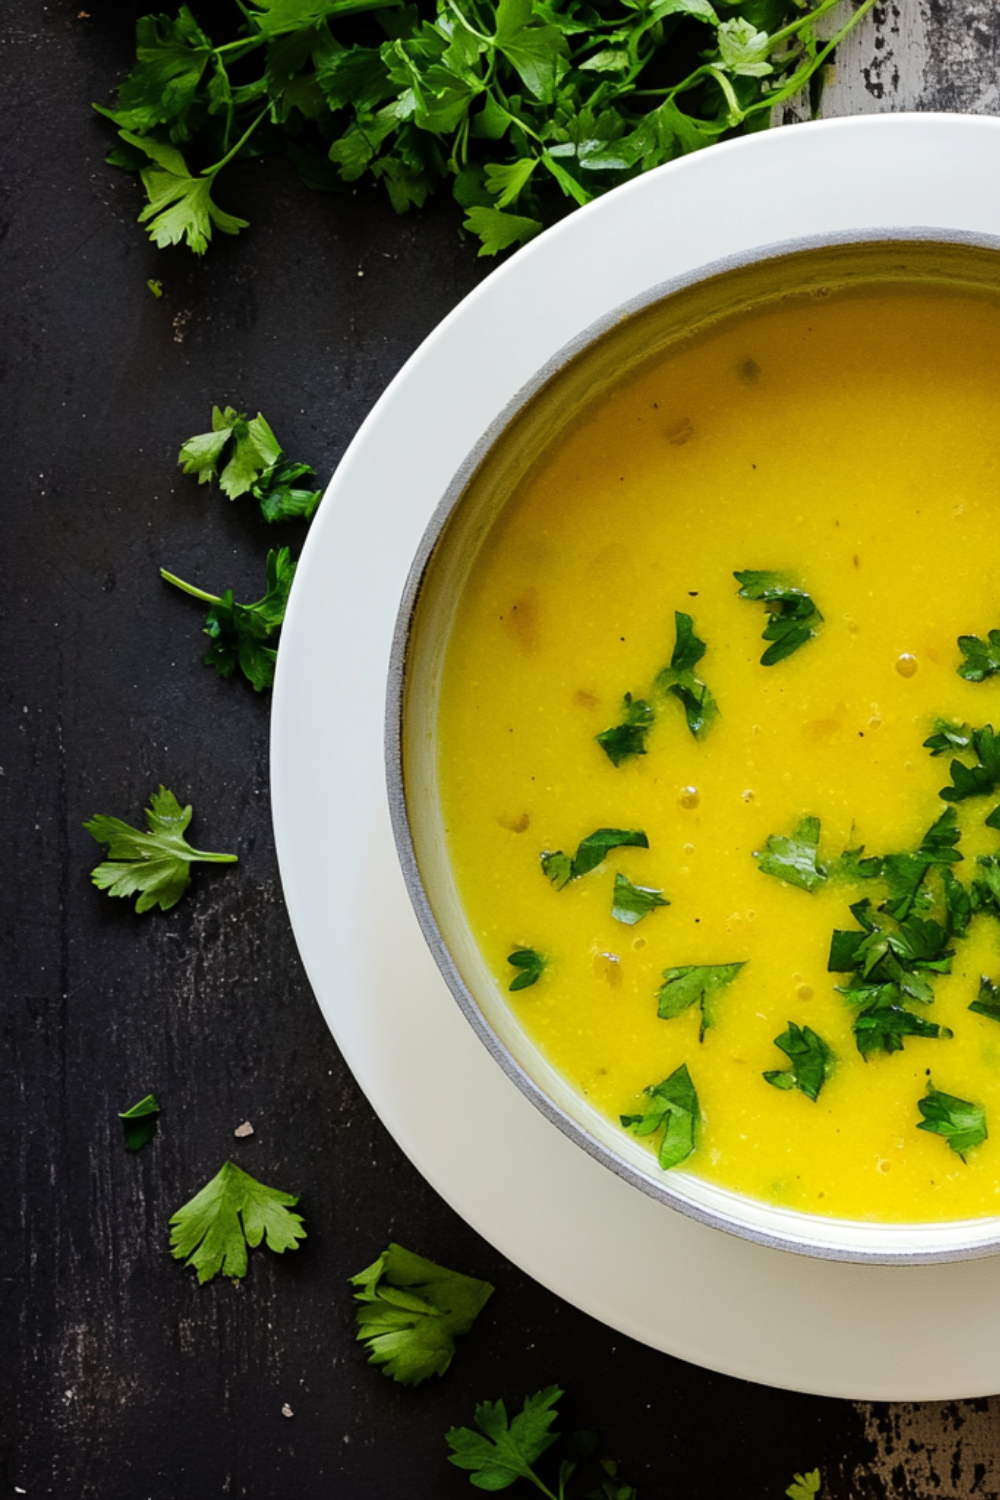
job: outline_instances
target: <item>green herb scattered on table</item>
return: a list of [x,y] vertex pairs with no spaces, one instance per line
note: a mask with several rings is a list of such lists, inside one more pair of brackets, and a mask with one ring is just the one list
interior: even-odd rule
[[916,1128],[942,1136],[951,1148],[965,1162],[965,1153],[987,1140],[986,1115],[983,1107],[939,1090],[928,1081],[926,1095],[917,1103],[922,1117]]
[[147,830],[138,830],[114,817],[98,814],[82,825],[97,842],[106,845],[110,857],[95,868],[91,877],[95,885],[114,896],[127,898],[137,893],[136,912],[141,913],[157,905],[165,912],[179,901],[189,885],[192,862],[235,863],[238,857],[234,854],[204,852],[191,847],[184,835],[194,813],[191,805],[181,808],[174,794],[162,786],[151,796],[151,805],[145,812]]
[[153,1094],[149,1094],[127,1110],[119,1113],[122,1123],[126,1149],[133,1152],[139,1152],[157,1133],[157,1121],[161,1111]]
[[247,1246],[255,1248],[263,1241],[277,1253],[295,1249],[306,1234],[301,1217],[288,1211],[298,1203],[298,1197],[264,1185],[227,1160],[215,1177],[171,1218],[171,1253],[175,1258],[195,1267],[199,1283],[205,1283],[220,1273],[237,1280],[245,1276],[247,1268]]
[[770,667],[786,659],[816,636],[823,617],[809,594],[784,574],[768,571],[742,570],[733,574],[741,585],[737,597],[765,604],[770,617],[761,637],[770,644],[760,658],[761,664]]
[[800,1027],[790,1020],[785,1031],[773,1043],[789,1058],[790,1068],[765,1071],[762,1076],[770,1084],[782,1090],[798,1089],[815,1103],[831,1071],[834,1061],[834,1054],[828,1044],[809,1026]]
[[266,592],[260,600],[246,605],[235,603],[231,588],[221,596],[213,595],[183,581],[165,569],[160,569],[161,578],[191,596],[209,604],[204,632],[213,641],[203,660],[224,677],[229,677],[238,667],[257,692],[273,686],[278,640],[296,567],[286,546],[277,551],[269,550],[266,561]]
[[561,851],[543,851],[540,856],[541,867],[543,872],[557,890],[561,890],[569,883],[594,870],[601,864],[611,850],[621,847],[635,847],[648,848],[648,839],[644,832],[637,830],[626,830],[607,828],[599,828],[583,839],[572,857]]
[[199,484],[217,482],[231,500],[248,493],[258,500],[262,518],[269,522],[311,518],[321,499],[321,491],[298,487],[297,481],[316,476],[310,465],[286,461],[271,427],[260,413],[253,420],[229,407],[214,407],[212,418],[212,431],[192,437],[182,445],[177,459],[185,474],[197,474]]
[[840,0],[739,0],[714,8],[708,0],[618,0],[610,8],[569,0],[438,0],[434,15],[380,0],[261,0],[233,6],[232,24],[221,43],[207,35],[186,5],[174,17],[146,15],[137,22],[137,64],[118,90],[117,108],[96,107],[118,127],[121,142],[108,157],[113,164],[140,173],[149,201],[139,217],[158,246],[183,242],[203,254],[215,230],[234,235],[247,223],[219,207],[212,196],[220,173],[236,158],[285,151],[311,187],[345,192],[362,179],[382,184],[399,213],[421,204],[447,184],[465,214],[464,225],[488,256],[532,237],[547,220],[657,166],[726,138],[766,128],[776,108],[808,84],[816,91],[825,61],[875,2],[864,0],[827,42],[817,37],[817,24]]
[[620,1116],[621,1124],[639,1137],[650,1135],[662,1129],[664,1133],[658,1153],[658,1164],[667,1171],[687,1159],[695,1148],[700,1117],[697,1093],[686,1064],[682,1065],[664,1080],[643,1090],[648,1100],[641,1114]]
[[541,976],[547,965],[547,960],[533,948],[517,948],[508,955],[507,961],[517,972],[508,987],[509,991],[518,991],[534,985]]
[[445,1268],[391,1243],[373,1264],[350,1280],[359,1306],[356,1312],[357,1338],[368,1346],[370,1364],[382,1365],[384,1374],[403,1384],[416,1385],[435,1374],[444,1375],[455,1353],[455,1337],[467,1333],[495,1289],[488,1283]]
[[634,925],[654,910],[670,904],[659,889],[639,886],[634,884],[620,873],[616,873],[613,897],[612,915],[614,919],[626,925]]
[[786,1496],[791,1500],[812,1500],[819,1495],[821,1487],[821,1478],[820,1469],[803,1473],[796,1473],[792,1482],[785,1491]]
[[694,965],[669,968],[663,971],[664,982],[657,993],[659,1018],[667,1020],[672,1019],[696,1004],[700,1010],[700,1040],[714,1021],[713,1001],[715,996],[730,985],[744,966],[746,960],[722,965]]

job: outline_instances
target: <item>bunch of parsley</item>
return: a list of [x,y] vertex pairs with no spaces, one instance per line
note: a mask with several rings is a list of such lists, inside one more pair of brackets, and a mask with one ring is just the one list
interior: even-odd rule
[[285,151],[311,187],[344,192],[363,178],[383,184],[397,212],[404,212],[447,184],[465,213],[464,226],[490,255],[524,242],[567,207],[585,204],[625,180],[724,138],[766,128],[776,107],[809,84],[816,103],[825,60],[875,1],[864,0],[830,40],[820,39],[816,26],[841,0],[544,0],[435,0],[434,12],[394,0],[234,0],[231,34],[216,42],[184,4],[175,17],[146,15],[137,23],[137,65],[118,89],[117,108],[98,107],[118,128],[121,141],[108,160],[141,175],[149,201],[139,217],[158,246],[183,242],[203,254],[215,230],[235,235],[247,222],[223,210],[212,196],[221,171],[236,158]]

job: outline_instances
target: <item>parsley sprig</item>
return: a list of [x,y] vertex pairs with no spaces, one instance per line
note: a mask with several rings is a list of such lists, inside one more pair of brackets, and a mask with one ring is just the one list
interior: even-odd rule
[[296,567],[286,546],[277,551],[269,550],[266,561],[266,592],[260,600],[245,605],[235,602],[231,588],[220,597],[209,593],[160,568],[161,578],[191,596],[209,604],[204,631],[213,641],[203,660],[224,677],[230,676],[238,667],[257,692],[273,686],[279,636]]
[[359,1305],[356,1312],[357,1339],[367,1345],[370,1363],[383,1366],[383,1373],[402,1384],[416,1385],[432,1376],[445,1374],[455,1353],[455,1337],[467,1333],[495,1289],[489,1283],[447,1269],[392,1242],[373,1264],[349,1280]]
[[[732,0],[717,9],[707,0],[616,0],[600,7],[585,0],[438,0],[432,13],[375,0],[260,0],[256,5],[233,5],[233,24],[221,42],[209,36],[185,4],[174,17],[146,15],[137,24],[137,65],[119,88],[116,107],[96,106],[117,126],[121,143],[108,158],[117,166],[140,171],[149,200],[140,217],[158,246],[183,242],[203,254],[215,230],[232,234],[247,226],[213,200],[218,179],[231,160],[265,152],[287,152],[307,185],[342,191],[364,179],[381,184],[400,213],[448,185],[465,215],[464,225],[488,256],[525,241],[563,208],[583,204],[645,171],[722,139],[766,127],[775,109],[807,84],[875,1],[864,0],[828,41],[819,38],[818,24],[840,0]],[[342,24],[362,12],[375,12],[367,28]]]
[[301,487],[299,481],[316,476],[309,465],[287,461],[270,425],[260,413],[252,419],[230,407],[214,407],[212,417],[212,431],[189,438],[181,447],[178,460],[185,474],[196,474],[200,484],[217,482],[228,497],[232,500],[249,493],[258,501],[263,519],[268,522],[311,518],[321,499],[321,491]]
[[171,1218],[171,1254],[196,1269],[199,1283],[205,1283],[221,1273],[237,1280],[245,1276],[247,1268],[247,1247],[256,1248],[264,1238],[268,1247],[278,1253],[297,1247],[306,1234],[300,1215],[288,1211],[298,1203],[298,1197],[270,1187],[254,1179],[232,1162],[226,1161],[216,1176]]
[[97,814],[83,826],[97,842],[107,846],[109,857],[92,871],[93,883],[113,896],[128,898],[137,894],[136,911],[142,913],[157,905],[166,912],[181,899],[190,882],[192,864],[196,862],[233,863],[239,858],[235,854],[211,853],[194,849],[184,837],[194,812],[190,804],[182,809],[174,794],[162,785],[151,797],[151,806],[145,810],[146,831],[136,829],[117,818]]

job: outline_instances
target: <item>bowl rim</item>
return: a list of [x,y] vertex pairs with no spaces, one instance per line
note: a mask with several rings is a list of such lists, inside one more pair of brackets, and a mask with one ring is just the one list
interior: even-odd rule
[[[741,1200],[766,1212],[774,1227],[765,1229],[730,1211],[692,1200],[679,1186],[686,1177],[641,1171],[595,1137],[544,1091],[499,1037],[461,975],[434,914],[419,868],[407,806],[404,771],[403,722],[408,660],[422,585],[445,529],[483,460],[515,419],[555,377],[620,322],[694,286],[776,260],[793,258],[825,249],[922,244],[1000,252],[1000,236],[936,226],[918,225],[836,230],[768,242],[712,260],[654,284],[591,321],[550,356],[497,413],[457,467],[426,526],[407,575],[392,634],[385,699],[384,759],[390,821],[405,887],[425,941],[454,1000],[490,1056],[537,1110],[590,1157],[644,1194],[698,1222],[766,1248],[782,1250],[817,1259],[880,1266],[944,1264],[987,1257],[1000,1251],[1000,1215],[972,1219],[879,1223],[822,1216],[770,1205],[728,1189],[718,1195],[738,1204]],[[853,1244],[829,1239],[829,1231],[877,1238],[884,1243]],[[917,1234],[952,1241],[938,1246],[907,1243]]]

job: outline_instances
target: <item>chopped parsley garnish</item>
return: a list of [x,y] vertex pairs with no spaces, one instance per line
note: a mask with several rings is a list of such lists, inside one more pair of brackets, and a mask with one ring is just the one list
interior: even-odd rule
[[988,641],[984,641],[973,635],[960,636],[957,643],[964,659],[957,669],[959,675],[967,681],[978,683],[1000,672],[1000,630],[989,630]]
[[[976,796],[989,794],[1000,786],[1000,739],[995,735],[992,725],[986,725],[971,731],[967,748],[975,755],[977,764],[971,767],[957,759],[952,759],[949,768],[953,784],[940,790],[939,796],[947,802],[954,803]],[[940,735],[933,735],[925,744],[935,754],[941,753],[936,744],[938,739],[944,737],[943,730]]]
[[682,1163],[695,1149],[700,1113],[697,1095],[686,1064],[682,1064],[665,1080],[644,1090],[648,1100],[641,1114],[620,1116],[621,1124],[639,1137],[650,1135],[662,1129],[664,1133],[658,1153],[658,1164],[666,1171]]
[[788,1500],[812,1500],[819,1495],[821,1484],[821,1476],[820,1469],[803,1473],[796,1473],[792,1482],[785,1491]]
[[300,1216],[288,1210],[299,1202],[298,1197],[264,1185],[227,1160],[214,1178],[170,1219],[172,1256],[196,1268],[199,1283],[207,1282],[220,1272],[236,1280],[245,1276],[247,1268],[247,1245],[254,1249],[264,1238],[269,1248],[279,1253],[296,1248],[306,1234]]
[[694,633],[693,620],[689,614],[675,611],[675,643],[670,662],[657,676],[655,686],[658,692],[675,696],[682,703],[688,728],[695,737],[703,734],[717,714],[717,704],[709,688],[694,672],[694,668],[706,652],[707,644]]
[[753,857],[758,860],[761,871],[786,883],[810,892],[826,882],[829,877],[829,866],[818,861],[818,849],[821,825],[819,818],[808,816],[801,820],[791,836],[771,835],[767,840],[764,851],[755,852]]
[[270,426],[260,413],[252,419],[230,407],[221,410],[215,406],[212,417],[212,432],[194,436],[181,446],[178,461],[186,474],[197,474],[199,483],[217,482],[231,500],[248,493],[258,500],[263,520],[270,522],[311,517],[320,502],[322,492],[297,486],[296,482],[306,477],[315,478],[314,470],[308,465],[288,462]]
[[450,1463],[470,1472],[471,1482],[478,1489],[496,1491],[507,1488],[519,1478],[527,1479],[552,1500],[552,1493],[537,1477],[532,1466],[557,1440],[558,1434],[550,1430],[558,1415],[555,1406],[563,1393],[559,1387],[551,1386],[524,1400],[522,1411],[509,1420],[503,1401],[481,1403],[474,1412],[478,1432],[468,1428],[451,1428],[445,1436],[452,1451],[448,1456]]
[[741,585],[737,597],[765,604],[770,617],[761,638],[771,643],[761,657],[761,665],[772,666],[785,659],[816,636],[823,618],[811,597],[784,574],[770,571],[742,570],[733,574]]
[[660,890],[635,885],[620,873],[616,873],[612,912],[613,918],[627,925],[634,925],[658,907],[665,907],[670,904]]
[[1000,986],[996,985],[986,976],[981,976],[978,997],[967,1006],[970,1011],[980,1014],[1000,1023]]
[[916,1128],[941,1136],[964,1162],[966,1152],[983,1143],[988,1136],[985,1111],[982,1106],[938,1090],[929,1080],[926,1095],[917,1103],[922,1117]]
[[903,1049],[905,1036],[929,1039],[951,1039],[952,1031],[925,1019],[907,1008],[898,987],[889,983],[876,986],[842,987],[839,992],[849,1001],[865,1001],[854,1022],[853,1029],[858,1050],[865,1058],[876,1052],[892,1053]]
[[968,749],[971,743],[973,730],[968,724],[957,725],[951,721],[940,719],[935,722],[934,732],[923,743],[923,747],[930,749],[933,758],[945,753],[954,753]]
[[541,976],[547,965],[547,960],[533,948],[517,948],[509,954],[507,961],[517,971],[508,988],[511,991],[517,991],[534,985]]
[[165,569],[160,569],[161,577],[187,594],[210,604],[203,631],[213,641],[204,658],[205,663],[214,667],[221,676],[228,678],[238,667],[257,692],[273,686],[279,636],[296,567],[286,546],[277,551],[269,550],[266,561],[266,592],[260,600],[246,605],[235,603],[231,589],[227,589],[223,596],[215,596],[181,580]]
[[434,1374],[443,1375],[451,1364],[455,1349],[455,1337],[467,1333],[495,1289],[490,1283],[447,1269],[392,1242],[373,1264],[349,1280],[360,1305],[356,1311],[357,1339],[367,1345],[370,1363],[384,1366],[383,1373],[402,1384],[417,1385]]
[[122,1121],[126,1149],[133,1152],[141,1150],[154,1136],[157,1130],[157,1120],[161,1112],[154,1095],[150,1094],[127,1110],[119,1113],[119,1117]]
[[661,1019],[672,1019],[696,1004],[701,1010],[700,1038],[713,1022],[712,1001],[717,994],[734,980],[746,961],[727,964],[710,966],[684,966],[665,969],[663,973],[664,983],[657,992],[658,1014]]
[[934,866],[940,868],[943,875],[955,863],[962,862],[963,857],[956,848],[961,836],[955,809],[949,806],[924,834],[920,845],[915,851],[888,855],[864,862],[866,875],[884,878],[888,889],[888,897],[881,909],[901,922],[914,910],[928,910],[934,903],[934,897],[925,885],[925,877]]
[[646,738],[655,718],[655,709],[645,699],[634,699],[630,693],[626,693],[622,705],[622,722],[596,736],[596,740],[616,768],[627,760],[647,753]]
[[184,835],[194,812],[190,804],[182,809],[173,793],[162,786],[151,796],[151,806],[145,810],[147,831],[138,830],[116,818],[98,814],[82,825],[97,842],[107,846],[110,857],[92,871],[93,883],[113,896],[128,898],[137,893],[136,912],[141,913],[157,905],[166,912],[181,899],[190,881],[190,867],[193,862],[232,863],[239,857],[233,854],[211,853],[193,849]]
[[543,851],[540,860],[543,872],[557,890],[561,890],[571,881],[575,880],[597,868],[611,850],[620,847],[637,847],[648,848],[648,839],[643,831],[600,828],[580,842],[575,855],[571,857],[561,851]]
[[812,1101],[816,1101],[825,1081],[829,1076],[834,1060],[834,1054],[826,1042],[809,1026],[801,1027],[790,1021],[785,1032],[775,1039],[775,1044],[789,1059],[791,1065],[788,1069],[765,1071],[762,1076],[770,1084],[782,1090],[798,1089]]

